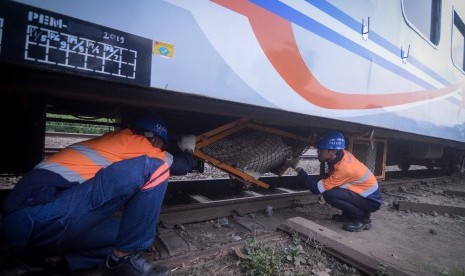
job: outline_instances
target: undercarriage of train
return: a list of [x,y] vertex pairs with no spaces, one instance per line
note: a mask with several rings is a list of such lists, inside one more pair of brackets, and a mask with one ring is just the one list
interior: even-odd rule
[[[2,114],[1,119],[5,134],[6,145],[0,167],[0,174],[23,174],[44,158],[46,126],[49,121],[67,121],[72,123],[73,119],[55,119],[47,114],[69,115],[80,123],[103,125],[116,128],[129,121],[143,110],[155,111],[166,119],[171,137],[175,139],[184,134],[195,134],[197,138],[197,149],[195,154],[200,164],[206,162],[226,172],[232,177],[244,182],[268,188],[268,184],[257,179],[268,172],[280,176],[289,167],[290,161],[304,154],[322,134],[331,129],[337,129],[344,133],[349,150],[370,168],[378,178],[383,179],[387,167],[396,166],[404,172],[415,166],[424,166],[430,169],[442,169],[448,172],[463,171],[464,149],[462,144],[444,140],[403,133],[397,131],[382,129],[323,118],[309,116],[216,100],[179,93],[129,86],[72,76],[2,65],[2,72],[9,72],[2,82],[1,106]],[[110,118],[112,123],[103,123],[96,118]]]

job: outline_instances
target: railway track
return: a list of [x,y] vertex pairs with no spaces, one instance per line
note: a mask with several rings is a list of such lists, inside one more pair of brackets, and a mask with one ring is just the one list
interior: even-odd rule
[[[158,252],[157,263],[175,268],[198,264],[199,258],[214,259],[219,259],[228,254],[230,248],[244,246],[246,237],[254,236],[258,240],[264,242],[275,242],[285,240],[290,236],[274,230],[286,219],[281,217],[288,209],[296,216],[295,210],[311,210],[310,213],[319,213],[323,202],[319,195],[314,195],[298,186],[295,176],[285,176],[283,177],[264,177],[260,179],[272,187],[268,190],[255,186],[250,186],[235,179],[227,178],[203,179],[186,179],[170,181],[163,206],[159,218],[158,237],[153,247],[154,252]],[[447,176],[440,170],[416,170],[403,173],[398,171],[386,172],[386,180],[380,181],[380,185],[387,202],[415,202],[423,187],[423,192],[434,186],[455,181],[463,176]],[[65,140],[71,143],[94,137],[94,135],[69,134],[51,133],[49,139]],[[188,240],[197,237],[201,237],[207,232],[206,241],[212,237],[218,242],[212,246],[191,246],[197,242]],[[308,153],[303,156],[304,163],[314,159],[316,155]],[[447,213],[451,213],[461,206],[448,206]],[[425,214],[433,210],[420,206]],[[48,147],[49,153],[60,149]],[[232,237],[229,236],[231,232],[242,233]],[[410,205],[405,204],[403,208],[414,208]],[[91,272],[83,275],[95,275]],[[415,187],[422,187],[414,191]],[[8,190],[3,190],[4,195]]]
[[[320,198],[299,186],[295,176],[284,176],[282,177],[264,177],[259,179],[272,186],[268,190],[253,186],[249,186],[235,179],[230,178],[210,179],[191,179],[170,181],[165,198],[165,202],[160,215],[160,220],[167,225],[190,223],[215,219],[237,213],[244,214],[263,211],[267,208],[278,209],[301,206],[320,202]],[[434,184],[443,181],[447,181],[450,177],[445,175],[439,170],[420,170],[412,171],[406,176],[396,172],[387,172],[387,180],[380,182],[380,187],[386,192],[398,189],[400,187],[406,188],[418,185]],[[8,177],[3,177],[4,181],[1,191],[4,197],[13,186],[15,181]]]
[[[179,275],[189,275],[190,272],[183,274],[181,268],[188,266],[196,266],[199,262],[199,258],[214,260],[219,260],[230,253],[231,248],[240,248],[246,245],[246,238],[255,237],[257,241],[265,243],[289,243],[289,236],[280,231],[276,232],[276,228],[287,219],[282,215],[289,211],[293,217],[301,215],[294,210],[311,210],[310,213],[318,213],[323,207],[321,198],[299,187],[294,176],[283,177],[264,177],[260,180],[270,184],[272,188],[268,190],[253,186],[249,186],[234,179],[224,179],[182,180],[170,181],[164,204],[159,218],[158,237],[153,246],[153,252],[158,252],[157,264],[168,266],[175,270],[179,269]],[[426,189],[463,178],[463,176],[446,176],[439,170],[419,170],[403,175],[398,172],[387,172],[386,180],[379,182],[387,202],[402,200],[407,201],[415,197],[411,188],[420,186]],[[201,245],[211,240],[217,241],[209,245]],[[95,275],[95,271],[90,271],[86,276]],[[350,259],[342,259],[350,264]],[[204,239],[204,241],[194,240],[197,238]],[[414,227],[422,224],[418,222]]]
[[[269,206],[274,209],[295,207],[322,202],[319,195],[315,195],[299,186],[294,176],[286,176],[282,177],[264,177],[259,179],[272,186],[269,190],[252,187],[246,188],[238,181],[230,179],[195,180],[171,181],[165,199],[166,203],[161,212],[160,220],[169,225],[173,225],[214,219],[230,215],[236,212],[241,213],[262,212]],[[451,179],[439,170],[412,171],[408,176],[403,176],[397,172],[388,173],[387,180],[381,181],[380,186],[385,193],[395,194],[400,188],[406,189],[420,185],[432,185]]]
[[[319,196],[298,188],[293,177],[286,177],[286,181],[278,181],[279,177],[270,177],[261,179],[273,187],[270,191],[257,188],[253,190],[244,190],[235,188],[230,179],[224,179],[189,181],[179,181],[170,183],[167,201],[160,213],[159,240],[154,249],[161,254],[158,264],[174,267],[183,267],[187,265],[195,265],[199,258],[218,259],[227,254],[231,248],[244,246],[245,241],[227,241],[223,244],[202,250],[193,249],[189,246],[179,241],[179,236],[186,240],[193,236],[204,235],[204,229],[213,229],[208,231],[209,235],[215,235],[225,227],[229,227],[230,231],[237,232],[239,228],[245,228],[251,233],[243,235],[249,235],[265,224],[265,231],[257,236],[258,241],[266,242],[283,239],[283,233],[274,231],[280,224],[273,224],[273,219],[267,217],[272,215],[267,214],[267,210],[271,205],[279,221],[284,222],[287,211],[293,217],[302,215],[299,210],[307,210],[310,214],[321,212],[323,202]],[[422,196],[445,195],[440,189],[441,185],[464,180],[464,175],[446,176],[439,170],[424,170],[422,171],[413,171],[406,176],[396,172],[387,173],[387,180],[379,182],[386,204],[409,213],[415,212],[434,215],[437,211],[438,205],[420,204]],[[461,215],[465,207],[465,201],[463,205],[449,206],[440,206],[446,208],[441,214],[448,216],[455,216],[454,212]],[[412,226],[414,229],[427,222],[421,222]],[[341,258],[346,262],[351,263],[351,258]],[[221,226],[222,220],[226,220],[226,226]],[[419,205],[420,209],[415,210],[413,205]],[[225,193],[230,193],[229,198],[225,198]],[[177,199],[169,198],[173,196],[179,197]],[[197,228],[188,225],[199,225]],[[183,252],[188,254],[179,254]]]

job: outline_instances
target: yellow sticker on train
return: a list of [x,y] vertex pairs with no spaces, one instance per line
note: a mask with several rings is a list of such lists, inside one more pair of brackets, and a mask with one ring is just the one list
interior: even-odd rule
[[153,49],[154,54],[162,56],[169,58],[172,58],[174,54],[174,45],[164,42],[155,40],[154,42]]

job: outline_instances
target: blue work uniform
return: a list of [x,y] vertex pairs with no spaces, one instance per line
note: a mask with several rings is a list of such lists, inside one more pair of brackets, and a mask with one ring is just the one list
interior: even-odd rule
[[[4,203],[2,223],[2,231],[10,248],[15,251],[44,256],[64,255],[71,271],[89,268],[103,262],[104,258],[115,249],[128,252],[141,250],[150,247],[155,238],[156,225],[170,174],[183,175],[190,171],[194,163],[194,159],[191,153],[186,152],[173,157],[168,153],[153,147],[149,140],[127,128],[70,146],[44,160],[22,178],[10,193]],[[115,212],[124,208],[124,215],[119,218],[114,216]]]

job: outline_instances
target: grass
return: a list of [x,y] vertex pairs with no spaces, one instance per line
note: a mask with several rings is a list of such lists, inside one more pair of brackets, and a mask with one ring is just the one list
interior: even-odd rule
[[288,240],[284,243],[276,243],[270,246],[264,244],[253,239],[248,240],[242,248],[235,248],[235,255],[240,258],[241,271],[246,275],[282,275],[289,276],[312,275],[360,275],[356,269],[346,264],[341,263],[332,257],[327,255],[323,251],[323,247],[313,239],[303,241],[297,234],[293,234],[291,240]]
[[244,254],[243,262],[241,264],[245,275],[249,275],[266,276],[281,275],[282,256],[281,256],[279,248],[275,246],[267,247],[262,243],[258,242],[254,239],[250,239],[252,240],[247,240],[245,245],[242,250]]
[[423,261],[416,259],[409,259],[408,262],[414,266],[418,268],[422,269],[430,273],[437,275],[458,276],[465,276],[465,270],[464,266],[460,265],[453,265],[450,267],[446,267],[438,264],[430,263],[426,263]]
[[[312,238],[301,239],[295,232],[291,237],[265,242],[260,242],[254,237],[246,240],[243,246],[236,247],[228,254],[220,258],[211,258],[199,260],[193,265],[177,269],[173,274],[175,276],[210,275],[214,276],[225,275],[272,276],[302,276],[306,275],[333,276],[360,276],[361,274],[357,269],[347,264],[341,262],[334,257],[325,253],[322,245]],[[375,276],[383,275],[382,272]]]
[[[86,118],[68,115],[63,115],[47,113],[46,119],[46,132],[56,132],[77,133],[102,134],[115,129],[113,126],[105,125],[99,125],[99,123],[114,124],[116,120],[109,118]],[[91,121],[95,122],[95,124],[85,123],[83,122],[89,122]],[[67,120],[65,121],[59,121],[61,120]]]
[[455,276],[465,276],[465,270],[464,266],[458,265],[454,265],[456,266],[453,266],[450,270],[448,275]]

